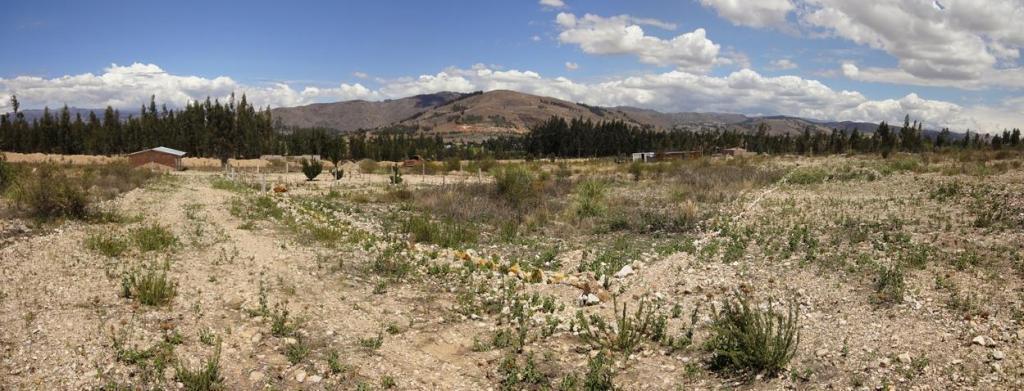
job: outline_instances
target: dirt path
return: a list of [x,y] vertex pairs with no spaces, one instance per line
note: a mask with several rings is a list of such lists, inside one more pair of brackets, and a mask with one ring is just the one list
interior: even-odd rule
[[[408,388],[440,388],[481,389],[488,384],[485,371],[463,357],[466,333],[475,333],[473,325],[447,325],[439,312],[438,294],[399,285],[389,287],[387,296],[372,294],[373,285],[364,272],[371,256],[362,252],[330,251],[304,243],[266,222],[253,229],[239,228],[244,222],[228,213],[233,193],[211,188],[206,176],[186,175],[172,186],[131,191],[116,202],[126,214],[143,216],[142,221],[125,228],[113,224],[93,226],[70,222],[47,235],[24,240],[0,250],[0,284],[6,297],[2,302],[0,342],[5,358],[0,361],[0,375],[13,388],[81,389],[133,378],[139,370],[116,360],[111,336],[130,330],[130,344],[144,350],[174,332],[184,337],[174,354],[194,366],[213,353],[213,348],[198,341],[200,333],[208,332],[222,339],[221,367],[229,389],[261,389],[268,384],[286,388],[299,387],[300,382],[317,389],[364,381],[374,384],[386,374]],[[109,259],[85,248],[86,236],[100,232],[126,233],[149,223],[171,228],[180,243],[167,254],[135,254]],[[177,295],[169,306],[155,308],[140,306],[118,296],[121,270],[124,266],[166,261],[170,263],[169,276],[178,283]],[[287,308],[298,330],[294,337],[277,338],[270,334],[270,318],[248,314],[259,306],[260,284],[266,287],[269,307]],[[310,347],[309,356],[295,366],[283,354],[297,338]],[[325,358],[330,350],[338,351],[341,362],[352,369],[331,379]],[[361,347],[359,340],[385,335],[379,350]],[[382,333],[387,324],[396,324],[399,334]],[[329,269],[337,259],[345,262],[342,271]],[[161,376],[171,380],[174,372],[169,368]]]

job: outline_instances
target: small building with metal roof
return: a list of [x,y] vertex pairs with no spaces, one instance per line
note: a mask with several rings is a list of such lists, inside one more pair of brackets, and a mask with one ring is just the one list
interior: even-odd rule
[[165,147],[157,147],[128,154],[129,162],[133,167],[141,167],[143,166],[156,168],[163,167],[167,169],[179,171],[183,169],[182,159],[187,153],[183,151]]

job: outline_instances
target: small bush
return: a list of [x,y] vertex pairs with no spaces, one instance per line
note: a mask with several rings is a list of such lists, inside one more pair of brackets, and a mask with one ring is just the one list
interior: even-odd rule
[[412,235],[414,241],[422,243],[430,243],[439,245],[448,248],[454,248],[464,244],[475,243],[478,238],[478,233],[460,223],[450,220],[435,222],[426,217],[417,215],[411,217],[403,223],[402,227],[404,231]]
[[219,365],[220,349],[218,346],[212,358],[200,365],[198,369],[193,370],[185,366],[180,359],[176,369],[175,379],[182,384],[187,391],[209,391],[222,389],[223,378],[221,375]]
[[527,168],[521,165],[511,165],[494,171],[495,184],[497,193],[515,209],[520,211],[536,198],[539,193],[534,186],[534,176]]
[[371,270],[375,273],[382,276],[397,279],[401,279],[413,271],[414,265],[402,251],[405,246],[401,242],[390,246],[383,251],[379,253],[371,264]]
[[875,283],[876,300],[880,303],[897,303],[902,302],[905,290],[904,272],[901,266],[896,265],[890,266],[883,266],[879,268]]
[[0,192],[3,192],[5,190],[13,183],[16,176],[15,171],[11,165],[6,161],[6,156],[0,153]]
[[140,252],[160,251],[165,250],[177,244],[177,239],[174,234],[170,232],[167,228],[157,224],[147,226],[136,229],[132,234],[133,239]]
[[546,377],[538,370],[532,354],[527,356],[524,362],[521,365],[516,355],[509,353],[501,362],[498,369],[500,380],[501,389],[505,390],[542,389],[547,385],[548,381]]
[[322,163],[318,160],[312,160],[304,159],[301,161],[302,171],[308,181],[313,181],[318,176],[322,173],[323,167]]
[[289,362],[293,365],[295,365],[303,361],[310,353],[310,347],[302,338],[298,338],[296,343],[293,343],[286,346],[285,350],[285,354]]
[[444,168],[446,172],[450,172],[457,171],[461,170],[461,160],[457,157],[450,157],[444,161]]
[[165,272],[158,270],[154,267],[149,269],[144,273],[140,273],[136,271],[126,273],[122,278],[121,295],[122,297],[135,299],[140,303],[144,305],[155,306],[167,304],[176,294],[177,285],[169,279]]
[[12,195],[17,206],[27,209],[33,217],[44,220],[63,218],[84,219],[88,217],[88,211],[90,200],[87,193],[78,181],[65,174],[63,170],[52,164],[47,164],[38,168],[34,174],[21,176]]
[[369,174],[374,173],[378,170],[378,165],[376,161],[369,159],[363,159],[358,162],[358,165],[360,172]]
[[770,302],[768,310],[752,306],[748,297],[737,292],[734,297],[726,300],[720,310],[713,312],[710,337],[705,346],[712,354],[712,368],[717,369],[730,368],[744,372],[774,374],[784,369],[787,364],[794,356],[799,342],[798,327],[798,310],[795,303],[791,303],[785,315],[774,311]]
[[[648,338],[655,341],[660,341],[664,336],[664,324],[666,317],[658,312],[656,307],[648,303],[646,299],[642,299],[637,310],[634,314],[629,314],[625,302],[620,313],[616,314],[615,325],[611,325],[597,314],[591,314],[588,318],[580,310],[576,315],[575,324],[579,331],[579,335],[582,340],[596,349],[606,349],[621,352],[628,354],[636,350],[642,341]],[[619,313],[617,303],[614,308]]]
[[579,183],[576,187],[575,207],[576,215],[582,218],[600,216],[604,214],[606,209],[605,198],[608,186],[605,182],[594,180],[587,180]]
[[596,391],[614,390],[613,375],[608,357],[602,352],[589,359],[588,364],[588,371],[583,382],[583,390]]
[[121,237],[110,234],[102,233],[97,233],[87,237],[85,243],[87,248],[97,252],[108,257],[117,257],[123,254],[129,249],[130,243]]

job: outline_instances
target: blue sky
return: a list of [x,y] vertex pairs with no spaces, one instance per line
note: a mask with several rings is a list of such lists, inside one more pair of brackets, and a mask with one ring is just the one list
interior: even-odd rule
[[[387,99],[439,89],[462,90],[508,88],[594,104],[643,106],[668,111],[725,111],[752,114],[783,114],[858,120],[892,120],[908,113],[936,126],[996,128],[1022,125],[1024,74],[1020,69],[1019,49],[1024,43],[1024,31],[1014,19],[1024,15],[1024,5],[1015,0],[989,0],[982,3],[994,13],[980,15],[971,0],[887,0],[859,8],[838,0],[524,1],[367,2],[294,1],[290,2],[251,1],[243,3],[182,1],[171,3],[112,1],[9,2],[0,18],[0,43],[7,53],[0,63],[0,97],[15,93],[27,108],[67,104],[79,107],[138,106],[150,93],[174,106],[190,99],[244,92],[260,104],[281,106],[350,99]],[[908,26],[891,28],[890,16]],[[980,29],[973,21],[988,17]]]

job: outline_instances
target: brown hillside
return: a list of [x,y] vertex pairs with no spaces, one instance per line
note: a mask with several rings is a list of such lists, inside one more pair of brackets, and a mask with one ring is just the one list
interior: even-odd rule
[[548,97],[544,97],[506,90],[496,90],[483,93],[470,95],[430,109],[415,117],[401,122],[401,124],[441,133],[518,132],[526,132],[529,128],[555,116],[566,118],[581,118],[597,122],[604,120],[620,120],[636,125],[642,125],[618,110],[584,105]]

